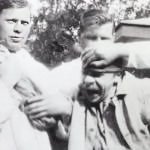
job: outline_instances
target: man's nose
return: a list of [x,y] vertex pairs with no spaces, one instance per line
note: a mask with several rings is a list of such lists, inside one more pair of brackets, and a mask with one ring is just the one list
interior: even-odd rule
[[95,80],[92,76],[86,75],[83,80],[83,81],[86,86],[90,86],[91,84],[95,83]]
[[14,27],[14,32],[19,33],[23,32],[22,31],[22,25],[19,21],[17,22],[16,23]]

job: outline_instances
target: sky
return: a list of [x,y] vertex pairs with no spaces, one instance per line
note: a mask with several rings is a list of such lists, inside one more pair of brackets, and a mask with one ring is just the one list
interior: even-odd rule
[[28,1],[31,6],[31,10],[33,15],[37,15],[37,10],[41,7],[40,0],[28,0]]
[[[34,15],[38,15],[38,13],[37,13],[39,8],[41,8],[42,4],[41,6],[42,2],[41,4],[40,0],[29,0],[27,1],[31,4],[32,10],[32,14]],[[87,2],[85,3],[90,3],[91,0],[84,0]],[[43,1],[45,0],[41,0]],[[43,4],[44,6],[44,3]],[[46,3],[45,2],[45,4],[46,4]],[[63,7],[63,6],[62,5],[62,7]]]

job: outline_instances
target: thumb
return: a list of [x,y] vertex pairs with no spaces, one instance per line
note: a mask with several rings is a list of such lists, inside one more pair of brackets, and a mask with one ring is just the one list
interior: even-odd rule
[[97,61],[94,61],[89,64],[88,67],[93,68],[104,68],[108,65],[109,65],[107,61],[105,60],[101,60]]

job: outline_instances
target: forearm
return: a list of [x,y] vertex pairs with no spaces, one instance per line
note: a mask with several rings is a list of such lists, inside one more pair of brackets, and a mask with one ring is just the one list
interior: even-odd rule
[[42,93],[46,95],[53,92],[60,91],[64,93],[68,96],[72,97],[74,93],[74,92],[78,90],[78,87],[81,82],[82,70],[82,64],[80,59],[76,59],[76,60],[71,62],[65,63],[57,67],[52,70],[50,70],[42,64],[33,59],[31,56],[27,55],[24,60],[19,57],[21,60],[21,65],[23,69],[25,76],[26,76],[40,89]]
[[127,43],[123,45],[122,46],[123,51],[121,55],[120,53],[120,57],[123,57],[126,62],[127,62],[125,66],[128,67],[133,67],[141,69],[146,68],[150,68],[150,42],[136,42],[132,43]]
[[57,67],[51,71],[51,85],[60,91],[65,95],[69,97],[71,97],[75,95],[78,91],[79,86],[82,81],[82,63],[80,58],[67,63],[65,63]]
[[118,58],[121,58],[123,61],[123,65],[122,63],[123,67],[127,67],[129,63],[130,57],[130,51],[127,44],[125,47],[123,44],[117,44],[117,49],[116,50],[118,54]]
[[68,140],[70,132],[71,120],[73,108],[73,102],[71,101],[69,101],[67,105],[65,107],[63,107],[67,110],[63,112],[61,116],[61,120],[58,120],[57,123],[57,127],[55,129],[55,133],[57,138],[64,140]]
[[124,63],[123,62],[123,67],[132,67],[140,69],[149,68],[150,68],[150,42],[146,41],[148,42],[142,42],[126,43],[116,43],[113,45],[112,46],[113,51],[112,56],[113,54],[114,59],[121,58],[122,58]]
[[73,100],[72,99],[68,97],[68,98],[65,99],[67,100],[62,102],[64,103],[59,102],[62,104],[62,107],[59,107],[63,109],[59,111],[61,111],[61,113],[60,114],[68,116],[71,116],[73,107]]
[[48,114],[51,116],[71,116],[72,112],[73,102],[72,98],[65,95],[59,92],[57,92],[53,95],[54,96],[50,95],[47,100],[50,102],[48,103],[47,104]]

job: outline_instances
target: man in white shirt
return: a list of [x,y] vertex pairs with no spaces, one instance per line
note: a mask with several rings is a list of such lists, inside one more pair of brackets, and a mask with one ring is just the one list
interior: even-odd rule
[[[34,121],[27,116],[24,111],[24,104],[26,103],[26,99],[30,99],[35,96],[43,94],[47,95],[51,92],[52,93],[56,92],[55,87],[51,88],[54,84],[51,85],[51,77],[50,72],[45,66],[38,62],[33,59],[24,47],[30,32],[31,24],[31,19],[30,6],[26,0],[13,0],[15,1],[7,0],[0,0],[0,44],[1,42],[0,49],[0,98],[1,96],[0,105],[0,149],[7,150],[36,150],[40,149],[51,150],[51,144],[48,136],[46,131],[41,131],[37,129],[36,123],[44,123],[45,128],[54,122],[54,125],[56,125],[54,118],[47,117],[43,122]],[[60,94],[52,101],[57,103],[58,97],[61,98]],[[63,112],[67,112],[69,111],[62,106]],[[50,79],[49,84],[45,84],[48,82],[47,79]],[[53,105],[59,108],[59,105]],[[40,90],[36,88],[40,86]],[[63,102],[67,102],[66,98]],[[52,118],[53,122],[50,122]],[[60,112],[62,111],[58,109]]]

